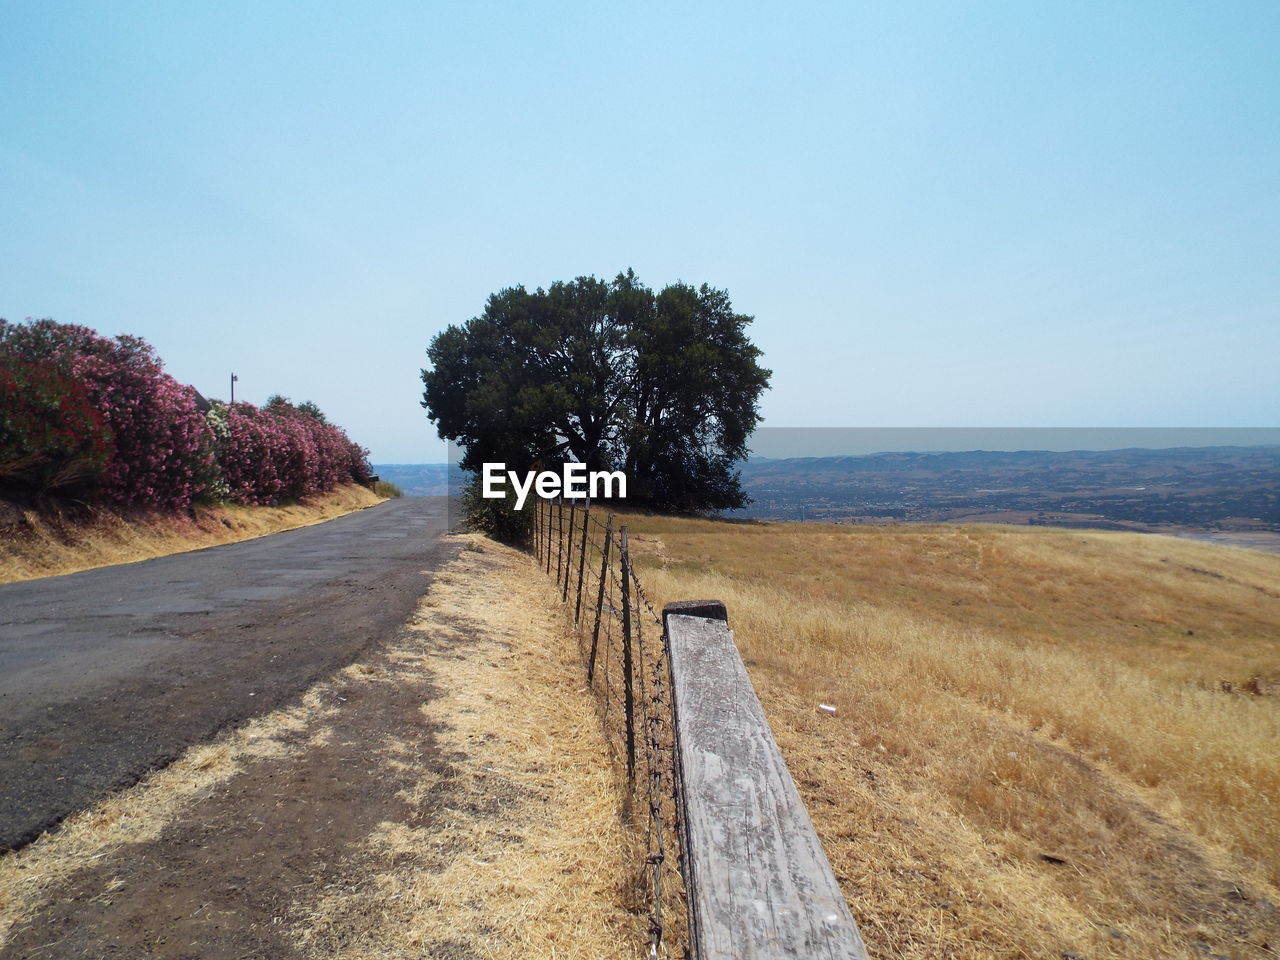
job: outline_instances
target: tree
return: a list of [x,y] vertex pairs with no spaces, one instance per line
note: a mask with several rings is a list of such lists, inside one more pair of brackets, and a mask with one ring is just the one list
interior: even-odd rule
[[322,425],[329,425],[328,419],[320,409],[313,401],[307,400],[296,405],[296,409],[300,412],[310,417]]
[[292,403],[288,397],[277,393],[269,396],[263,409],[265,409],[291,416],[300,413],[310,417],[320,424],[325,425],[329,424],[327,417],[313,401],[308,400],[296,404]]
[[595,469],[623,469],[628,476],[629,498],[661,507],[694,511],[740,507],[748,502],[733,466],[746,455],[746,441],[759,420],[758,400],[771,374],[757,363],[760,353],[745,334],[751,317],[734,312],[727,292],[706,286],[669,285],[656,294],[629,270],[608,284],[589,276],[530,292],[518,286],[491,295],[481,315],[435,336],[426,351],[432,368],[423,371],[423,406],[443,437],[464,447],[463,469],[478,470],[484,462],[504,462],[514,470],[571,459]]

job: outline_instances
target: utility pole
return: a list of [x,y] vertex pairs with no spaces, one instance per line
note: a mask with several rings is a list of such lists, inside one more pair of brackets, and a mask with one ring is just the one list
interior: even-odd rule
[[235,398],[235,384],[238,380],[238,376],[232,373],[230,379],[230,405],[234,406]]

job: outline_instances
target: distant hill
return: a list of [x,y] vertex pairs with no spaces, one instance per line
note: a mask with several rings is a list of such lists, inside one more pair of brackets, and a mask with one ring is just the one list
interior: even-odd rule
[[[1057,452],[1039,451],[890,452],[860,456],[774,459],[756,458],[740,465],[743,487],[755,502],[732,516],[764,519],[837,521],[858,523],[967,521],[1148,530],[1239,531],[1280,531],[1280,445],[1245,447],[1198,447]],[[375,472],[413,497],[458,494],[468,478],[454,466],[435,464],[374,464]]]
[[1169,525],[1280,530],[1280,446],[1190,447],[1157,450],[1136,448],[1106,451],[973,451],[949,453],[885,453],[863,456],[753,460],[741,465],[743,486],[755,502],[737,515],[759,518],[832,520],[856,522],[968,520],[1139,528]]
[[[443,496],[459,493],[466,481],[462,471],[443,463],[431,464],[373,464],[373,470],[382,479],[395,484],[408,496]],[[452,480],[453,490],[449,489]]]

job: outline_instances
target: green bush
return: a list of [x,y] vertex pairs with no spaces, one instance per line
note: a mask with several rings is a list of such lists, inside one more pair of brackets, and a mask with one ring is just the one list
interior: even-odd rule
[[482,496],[481,479],[477,477],[464,488],[461,499],[465,522],[470,529],[480,532],[498,541],[520,548],[528,548],[532,541],[534,510],[534,498],[527,499],[522,510],[515,509],[516,493],[507,485],[504,499],[489,499]]
[[379,480],[374,485],[373,492],[380,497],[389,498],[398,498],[403,496],[403,491],[399,486],[389,481]]

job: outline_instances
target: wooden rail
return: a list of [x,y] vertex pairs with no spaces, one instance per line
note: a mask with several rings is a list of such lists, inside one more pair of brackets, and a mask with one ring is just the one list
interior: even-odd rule
[[670,644],[676,748],[683,811],[685,868],[692,956],[701,960],[809,958],[866,959],[866,950],[806,810],[774,740],[732,638],[723,604],[712,601],[669,604],[662,613]]

